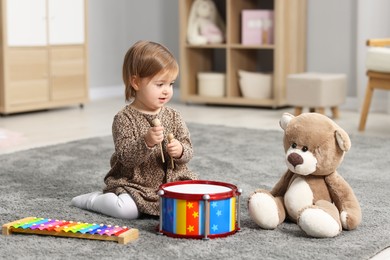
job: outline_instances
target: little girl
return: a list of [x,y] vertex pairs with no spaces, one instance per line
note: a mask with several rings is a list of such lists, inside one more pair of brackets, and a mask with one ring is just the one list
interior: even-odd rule
[[[177,62],[167,48],[155,42],[139,41],[132,46],[125,55],[123,67],[123,79],[125,86],[125,100],[132,102],[116,114],[113,121],[112,131],[115,150],[110,161],[111,169],[103,179],[106,185],[102,192],[94,192],[78,196],[72,199],[72,205],[80,208],[97,212],[113,217],[125,219],[136,219],[142,214],[159,216],[159,199],[157,192],[161,184],[168,182],[197,179],[197,176],[188,169],[186,164],[192,159],[193,153],[189,130],[178,112],[166,106],[173,94],[173,84],[178,75],[179,69]],[[173,134],[174,139],[168,141],[168,134]],[[154,120],[161,122],[159,127]]]

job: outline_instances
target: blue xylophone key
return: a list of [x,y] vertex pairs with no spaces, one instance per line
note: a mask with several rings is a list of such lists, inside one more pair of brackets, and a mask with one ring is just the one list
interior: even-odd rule
[[98,229],[101,226],[98,224],[91,224],[91,226],[83,228],[84,229],[79,230],[79,232],[83,234],[92,232]]
[[88,233],[93,235],[94,234],[99,234],[100,231],[105,229],[106,227],[107,229],[107,226],[102,224],[100,224],[99,227],[98,227],[93,230],[88,232]]
[[40,220],[40,219],[44,219],[42,218],[34,218],[27,221],[23,222],[18,221],[17,223],[12,226],[15,228],[20,228],[24,225],[28,224],[33,223]]
[[63,223],[63,221],[57,220],[53,220],[46,223],[42,224],[39,225],[38,229],[41,230],[47,230],[49,231],[55,228],[56,225]]
[[41,227],[48,225],[55,222],[55,220],[48,219],[48,220],[42,223],[36,224],[38,223],[34,223],[30,228],[31,230],[40,229],[41,229]]

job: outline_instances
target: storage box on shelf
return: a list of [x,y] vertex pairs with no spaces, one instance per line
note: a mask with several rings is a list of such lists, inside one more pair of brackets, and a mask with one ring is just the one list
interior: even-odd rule
[[242,93],[243,97],[247,98],[268,99],[272,98],[272,93],[271,89],[272,85],[272,75],[268,73],[246,72],[248,71],[239,70],[238,75],[239,73],[239,81],[240,89]]
[[[188,15],[194,0],[179,1],[180,37],[180,86],[181,100],[188,103],[233,105],[246,106],[271,107],[275,108],[287,105],[286,100],[286,80],[288,74],[305,72],[306,48],[306,0],[239,0],[213,0],[226,24],[226,39],[224,43],[216,44],[193,45],[188,43],[187,36]],[[243,44],[242,17],[243,10],[263,10],[273,15],[272,26],[272,41],[262,42],[258,44]],[[271,94],[266,96],[249,97],[241,91],[239,76],[239,70],[249,72],[266,74],[272,76]],[[199,93],[197,76],[199,72],[213,72],[224,73],[226,77],[224,96],[204,96]],[[260,82],[250,88],[257,88]]]
[[274,24],[273,11],[271,10],[252,9],[242,10],[242,18],[241,25],[242,23],[241,30],[242,38],[241,42],[245,45],[251,45],[272,44],[274,43],[273,38],[273,34],[274,30],[273,25]]
[[201,96],[224,97],[225,87],[225,82],[226,82],[224,73],[208,72],[199,72],[198,75],[198,94]]

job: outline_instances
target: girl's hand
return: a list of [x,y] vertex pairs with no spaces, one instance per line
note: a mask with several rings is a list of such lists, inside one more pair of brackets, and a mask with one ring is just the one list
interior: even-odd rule
[[148,131],[144,137],[145,142],[147,145],[150,148],[162,142],[164,138],[163,132],[164,128],[165,127],[159,126],[153,126],[155,127],[150,127]]
[[172,139],[170,143],[168,144],[167,145],[167,151],[170,156],[174,158],[179,158],[181,157],[183,152],[183,148],[180,142],[176,139]]

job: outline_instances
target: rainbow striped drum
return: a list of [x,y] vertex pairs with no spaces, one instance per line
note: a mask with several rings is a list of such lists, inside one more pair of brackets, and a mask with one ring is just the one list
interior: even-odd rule
[[221,182],[197,180],[185,181],[173,182],[161,185],[158,193],[160,197],[160,216],[159,233],[172,237],[187,238],[201,238],[206,239],[211,238],[228,236],[240,230],[240,196],[242,191],[238,189],[235,185]]

